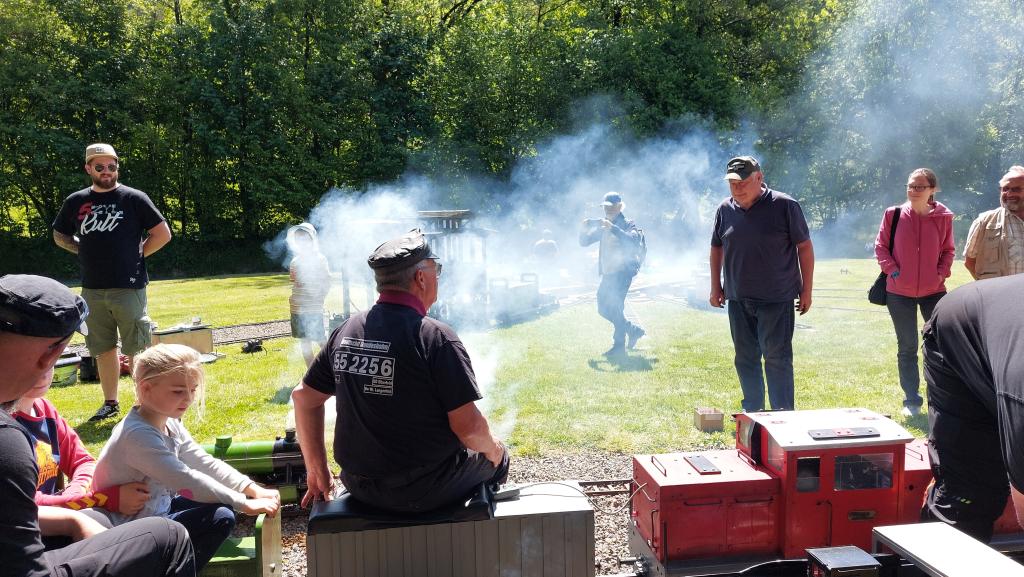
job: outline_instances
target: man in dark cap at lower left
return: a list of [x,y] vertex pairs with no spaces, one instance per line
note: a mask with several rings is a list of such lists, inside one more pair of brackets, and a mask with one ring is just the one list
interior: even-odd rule
[[[4,369],[0,379],[0,448],[0,524],[5,534],[0,540],[0,574],[34,577],[73,575],[79,577],[154,575],[159,576],[193,577],[195,572],[192,548],[186,531],[179,523],[162,518],[142,519],[107,530],[90,518],[74,510],[36,505],[34,501],[38,472],[31,434],[7,413],[17,399],[41,382],[52,379],[54,364],[76,331],[85,331],[84,321],[89,311],[84,300],[56,281],[44,277],[28,275],[7,275],[0,278],[0,366]],[[75,542],[64,548],[44,552],[41,535],[71,535]]]
[[386,510],[414,513],[433,510],[466,499],[481,483],[498,484],[505,481],[509,464],[509,454],[475,404],[481,397],[467,351],[452,328],[426,314],[436,300],[442,265],[420,230],[416,229],[382,244],[368,258],[380,296],[373,308],[348,318],[331,336],[292,395],[297,429],[303,446],[308,488],[301,504],[306,507],[315,499],[330,500],[332,485],[324,441],[324,405],[332,396],[336,398],[337,416],[333,455],[342,469],[341,481],[354,498]]

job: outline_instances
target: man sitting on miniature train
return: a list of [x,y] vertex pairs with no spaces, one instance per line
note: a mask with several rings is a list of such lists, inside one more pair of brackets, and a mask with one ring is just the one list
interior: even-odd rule
[[425,314],[436,299],[442,266],[419,229],[414,229],[405,235],[381,244],[367,260],[376,278],[379,300],[370,310],[354,315],[337,329],[292,394],[297,428],[307,470],[308,489],[301,503],[306,507],[316,498],[330,499],[332,485],[324,442],[324,405],[331,396],[336,396],[337,415],[334,452],[345,488],[356,498],[384,509],[405,512],[429,511],[464,499],[480,483],[502,483],[508,474],[508,454],[501,441],[491,434],[487,421],[474,404],[481,398],[468,354],[453,329]]
[[984,542],[991,538],[994,524],[1004,510],[1011,487],[1018,520],[1024,520],[1024,407],[1024,311],[1018,304],[1024,291],[1024,274],[970,283],[951,292],[940,300],[925,328],[923,342],[924,370],[927,383],[929,423],[929,453],[935,482],[928,492],[922,516],[926,520],[941,520]]

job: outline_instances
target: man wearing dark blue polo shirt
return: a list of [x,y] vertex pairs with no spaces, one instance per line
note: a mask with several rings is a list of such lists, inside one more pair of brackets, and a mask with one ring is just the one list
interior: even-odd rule
[[[728,312],[735,351],[735,364],[743,394],[742,407],[746,413],[764,410],[765,379],[772,410],[791,410],[795,408],[792,357],[792,339],[795,322],[793,299],[799,298],[796,308],[802,316],[810,309],[814,261],[813,247],[802,211],[796,200],[765,185],[759,163],[752,156],[732,158],[728,163],[726,179],[729,183],[731,195],[717,209],[711,243],[711,305],[720,308],[728,301]],[[724,287],[722,281],[723,265],[725,274]]]

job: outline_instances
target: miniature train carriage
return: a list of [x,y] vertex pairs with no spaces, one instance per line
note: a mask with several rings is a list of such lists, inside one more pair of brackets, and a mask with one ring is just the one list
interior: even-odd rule
[[700,574],[699,567],[742,568],[764,560],[803,557],[806,548],[846,545],[870,548],[872,527],[917,521],[930,473],[925,445],[889,418],[864,409],[827,409],[821,410],[736,414],[736,449],[655,455],[634,456],[631,548],[641,557],[672,574]]

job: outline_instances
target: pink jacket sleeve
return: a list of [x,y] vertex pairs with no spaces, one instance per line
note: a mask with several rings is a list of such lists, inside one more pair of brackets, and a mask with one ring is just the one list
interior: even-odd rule
[[955,243],[954,239],[952,215],[948,218],[944,219],[943,236],[941,240],[941,246],[938,267],[938,273],[941,278],[949,278],[951,275],[951,270],[955,255]]
[[888,275],[897,270],[898,266],[893,257],[889,245],[890,232],[893,214],[899,207],[885,209],[881,224],[874,244],[875,248],[875,255],[882,272]]

